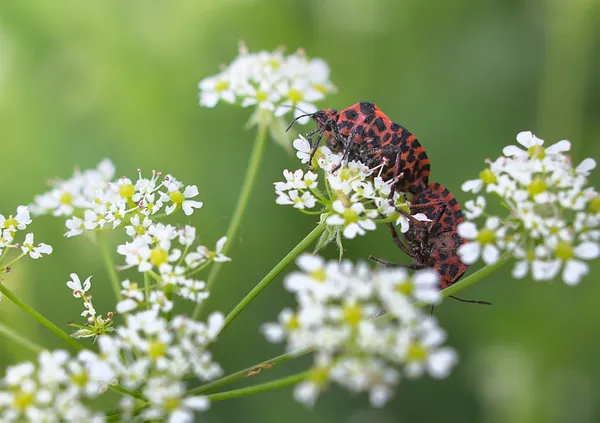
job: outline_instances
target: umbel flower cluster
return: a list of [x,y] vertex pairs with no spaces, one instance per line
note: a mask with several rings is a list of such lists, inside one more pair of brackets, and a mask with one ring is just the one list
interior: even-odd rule
[[160,172],[152,172],[151,178],[144,178],[140,171],[135,181],[125,177],[114,180],[114,165],[105,159],[95,169],[76,173],[69,179],[54,182],[52,190],[37,197],[31,208],[37,214],[52,214],[58,216],[66,216],[67,237],[88,233],[98,234],[103,231],[119,230],[126,233],[129,240],[117,247],[117,251],[124,261],[120,269],[134,268],[158,285],[161,289],[151,293],[141,289],[141,284],[129,279],[121,282],[123,300],[117,306],[116,311],[123,313],[151,304],[160,307],[165,313],[174,306],[169,294],[175,294],[188,300],[199,303],[209,295],[204,291],[205,283],[192,277],[213,262],[223,262],[231,260],[221,253],[227,238],[220,238],[214,251],[203,245],[196,245],[196,228],[188,225],[181,228],[159,222],[160,218],[180,210],[189,216],[204,204],[194,199],[199,194],[196,185],[186,186],[171,175],[162,177]]
[[[183,316],[173,315],[175,296],[198,303],[208,297],[204,282],[193,277],[211,263],[231,261],[221,253],[227,238],[220,238],[214,251],[196,243],[196,229],[188,225],[180,228],[158,221],[179,210],[189,216],[203,205],[194,199],[198,194],[196,186],[186,186],[169,174],[162,179],[160,172],[152,172],[152,178],[145,178],[139,173],[135,182],[124,177],[114,181],[114,165],[106,159],[94,169],[75,173],[71,179],[54,181],[52,190],[39,196],[30,207],[35,214],[49,214],[66,217],[67,238],[85,233],[98,238],[103,231],[119,231],[129,239],[116,248],[124,262],[118,270],[134,269],[141,274],[122,281],[115,289],[120,298],[114,310],[101,314],[97,312],[90,294],[91,276],[83,281],[73,272],[67,284],[74,297],[83,300],[83,324],[71,323],[73,338],[94,338],[98,351],[83,349],[75,357],[62,350],[41,352],[37,363],[26,362],[7,369],[5,376],[0,380],[0,421],[105,421],[105,414],[94,411],[89,405],[89,401],[109,389],[126,389],[143,399],[142,406],[130,396],[123,396],[117,414],[129,420],[135,414],[147,419],[167,418],[174,422],[193,421],[193,411],[205,411],[210,403],[205,397],[189,394],[185,380],[191,378],[205,382],[218,377],[222,371],[207,349],[221,330],[224,319],[222,313],[213,313],[205,324]],[[25,229],[31,222],[28,207],[20,206],[15,217],[1,217],[7,240],[12,240],[16,231]],[[33,234],[28,234],[22,246],[22,253],[17,259],[27,254],[35,259],[52,251],[46,244],[33,245]],[[124,316],[124,322],[118,325],[115,318],[118,313]],[[17,246],[7,242],[6,248]]]
[[[254,112],[250,120],[250,125],[261,124],[267,126],[272,138],[286,149],[290,148],[291,140],[285,129],[289,123],[283,117],[293,112],[294,117],[309,113],[313,113],[318,110],[314,103],[322,100],[329,94],[335,92],[336,88],[330,80],[330,69],[326,62],[317,58],[309,58],[302,49],[287,56],[282,48],[271,52],[265,51],[250,53],[244,43],[240,43],[239,55],[218,74],[204,79],[199,84],[201,106],[211,108],[222,102],[253,108]],[[304,117],[297,121],[302,124],[306,124],[310,118]]]
[[[76,422],[106,422],[104,413],[93,410],[89,405],[91,400],[106,392],[108,388],[119,386],[141,393],[149,402],[139,411],[142,418],[151,419],[168,417],[170,422],[192,422],[194,412],[207,410],[210,402],[202,396],[186,395],[185,377],[193,376],[200,380],[209,380],[219,376],[222,371],[206,349],[215,339],[222,326],[223,316],[217,312],[210,316],[207,323],[196,322],[183,316],[166,319],[159,309],[154,308],[127,315],[125,323],[114,330],[97,338],[98,353],[86,349],[73,356],[64,350],[44,351],[39,355],[37,363],[25,362],[7,368],[0,387],[0,420],[4,422],[20,421],[41,422],[69,421]],[[81,315],[95,317],[90,311],[89,291],[91,287],[89,277],[82,285],[77,275],[71,274],[72,280],[67,283],[75,297],[84,298],[85,310]],[[129,396],[121,398],[119,415],[123,418],[131,419],[136,406],[135,400]]]
[[[568,152],[572,144],[565,140],[544,148],[544,141],[528,131],[517,134],[519,146],[511,145],[504,148],[503,155],[494,161],[487,161],[488,167],[481,172],[478,179],[465,182],[462,187],[464,191],[480,194],[465,203],[465,215],[468,220],[459,226],[459,234],[471,241],[460,247],[459,252],[463,262],[470,264],[481,258],[488,265],[498,261],[502,252],[517,259],[512,272],[514,278],[522,278],[529,274],[537,281],[550,281],[559,276],[568,285],[576,284],[590,271],[586,261],[600,257],[600,197],[595,188],[589,185],[588,177],[597,164],[593,159],[587,158],[574,167]],[[504,216],[495,214],[496,208],[488,207],[491,202],[508,209]],[[474,221],[479,218],[485,218],[485,222],[479,226]]]
[[315,360],[308,379],[296,387],[294,394],[297,400],[311,406],[321,393],[333,382],[353,392],[368,392],[372,406],[381,407],[391,398],[402,374],[408,378],[417,378],[427,373],[436,379],[446,377],[457,362],[457,355],[454,350],[443,345],[446,336],[433,317],[415,305],[415,301],[432,304],[442,300],[438,287],[439,275],[434,270],[426,269],[411,274],[403,268],[371,270],[365,263],[353,264],[347,261],[325,261],[320,257],[306,254],[298,258],[299,271],[289,274],[285,281],[285,288],[295,295],[298,306],[296,310],[286,308],[281,312],[277,323],[270,323],[263,326],[264,335],[272,342],[285,342],[289,351],[309,349],[315,350]]
[[[342,153],[333,153],[327,146],[320,146],[312,162],[317,173],[300,169],[293,171],[283,170],[285,181],[275,182],[274,187],[277,195],[276,204],[289,205],[306,214],[313,215],[320,215],[320,221],[328,226],[319,243],[319,248],[335,239],[341,255],[343,251],[342,238],[352,239],[359,235],[363,235],[376,229],[376,223],[394,222],[400,226],[400,232],[405,233],[409,227],[409,220],[397,210],[401,208],[408,211],[408,204],[405,196],[396,191],[392,192],[393,180],[384,181],[378,174],[383,167],[370,168],[358,161],[344,162]],[[311,148],[309,142],[301,136],[292,143],[297,150],[296,154],[303,164],[308,163]],[[418,213],[414,217],[421,220],[428,219],[424,214]]]
[[[256,53],[250,53],[245,45],[241,42],[238,57],[218,74],[204,79],[199,84],[200,92],[200,104],[205,107],[214,107],[220,100],[232,104],[239,103],[243,108],[252,106],[272,112],[278,117],[293,112],[296,116],[317,111],[314,102],[324,99],[326,95],[335,91],[335,87],[329,79],[330,69],[323,59],[309,59],[302,49],[293,54],[285,55],[282,48],[271,52],[263,51]],[[303,124],[308,122],[308,117],[300,120]]]

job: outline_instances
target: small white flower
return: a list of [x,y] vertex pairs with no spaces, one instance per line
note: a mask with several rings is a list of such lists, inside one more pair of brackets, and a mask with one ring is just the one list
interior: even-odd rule
[[84,232],[85,227],[84,226],[84,222],[81,218],[77,217],[73,217],[71,218],[66,220],[65,225],[69,230],[65,234],[66,237],[71,237],[76,236]]
[[0,214],[0,228],[7,229],[11,231],[24,230],[32,221],[30,217],[29,208],[26,206],[17,206],[17,213],[15,217],[11,215],[6,219],[4,215]]
[[186,187],[183,193],[177,189],[173,190],[169,189],[169,194],[160,193],[162,198],[165,202],[170,200],[174,203],[166,207],[166,214],[172,214],[179,205],[187,216],[191,215],[195,209],[199,209],[203,206],[202,202],[191,200],[189,199],[196,197],[199,193],[196,185]]
[[481,196],[478,196],[475,201],[469,199],[465,204],[463,212],[466,218],[470,220],[476,219],[482,215],[486,205],[485,197]]
[[51,254],[53,250],[51,246],[41,242],[38,246],[34,245],[34,237],[33,233],[27,234],[23,243],[21,247],[23,254],[28,254],[32,259],[36,259],[40,258],[44,254]]
[[213,77],[204,79],[198,84],[201,91],[200,100],[200,105],[206,107],[211,108],[215,106],[221,99],[229,103],[235,103],[236,99],[235,93],[232,89],[232,85],[228,74],[223,74]]
[[589,242],[583,242],[576,246],[567,241],[558,241],[554,249],[554,254],[556,258],[564,263],[562,278],[567,285],[577,285],[583,277],[589,273],[589,265],[581,260],[592,260],[600,257],[600,247],[597,243]]
[[375,224],[372,219],[376,216],[376,211],[372,210],[366,210],[362,203],[354,203],[349,207],[345,207],[343,203],[339,200],[335,200],[332,205],[333,209],[337,214],[330,215],[326,220],[326,224],[334,226],[343,226],[343,234],[345,238],[351,239],[356,237],[356,235],[364,235],[367,230],[375,230],[376,228]]
[[70,273],[71,280],[66,283],[68,288],[70,288],[73,292],[73,297],[79,298],[87,292],[91,287],[91,275],[84,281],[83,286],[77,274],[75,273]]
[[116,306],[116,311],[121,314],[129,313],[130,312],[138,308],[138,302],[132,298],[127,298],[123,300],[118,302]]
[[462,237],[470,241],[460,246],[458,252],[463,263],[468,264],[472,264],[481,256],[486,264],[492,264],[498,261],[500,255],[500,251],[497,245],[502,239],[501,222],[502,221],[496,216],[487,218],[485,226],[482,230],[478,231],[476,225],[471,222],[464,222],[458,225],[458,234]]
[[301,161],[302,164],[307,164],[312,150],[310,143],[300,134],[299,137],[293,141],[293,147],[297,150],[296,155]]

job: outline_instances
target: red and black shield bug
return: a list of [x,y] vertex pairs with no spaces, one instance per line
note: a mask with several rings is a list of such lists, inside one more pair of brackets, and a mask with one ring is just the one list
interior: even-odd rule
[[[446,187],[438,183],[430,183],[424,191],[413,196],[410,205],[411,220],[409,230],[403,235],[404,241],[400,239],[393,224],[389,225],[394,241],[399,248],[412,258],[413,263],[408,265],[393,263],[377,259],[370,255],[370,259],[389,267],[406,267],[412,269],[432,268],[440,274],[440,289],[445,289],[459,280],[470,267],[461,261],[457,249],[467,241],[457,233],[457,226],[464,220],[460,204]],[[424,213],[431,221],[421,221],[411,216],[418,213]],[[451,297],[461,301],[490,304],[482,301],[463,300]]]
[[[312,146],[311,160],[323,136],[325,137],[328,147],[337,152],[342,152],[345,160],[359,160],[368,166],[373,167],[383,164],[381,175],[384,180],[397,180],[395,188],[401,192],[419,193],[427,187],[430,170],[430,163],[425,150],[414,135],[402,126],[391,121],[375,104],[368,102],[359,102],[339,112],[335,109],[324,109],[308,115],[298,117],[311,116],[316,122],[317,128],[307,134]],[[312,138],[314,134],[318,134],[314,142]]]

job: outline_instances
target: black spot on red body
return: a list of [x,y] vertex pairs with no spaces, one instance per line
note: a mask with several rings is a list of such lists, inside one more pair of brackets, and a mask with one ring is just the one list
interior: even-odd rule
[[349,109],[347,109],[344,113],[345,118],[349,120],[353,121],[357,119],[359,115],[358,114],[355,110]]
[[[375,167],[385,163],[380,173],[384,180],[389,180],[398,175],[402,175],[397,181],[396,190],[416,194],[422,191],[427,187],[430,170],[430,164],[425,151],[415,136],[401,125],[393,122],[374,104],[370,102],[359,102],[339,112],[334,109],[327,109],[316,112],[313,116],[317,124],[317,130],[323,133],[329,147],[335,151],[340,152],[346,144],[345,140],[351,137],[356,147],[349,151],[348,160],[362,160],[367,166]],[[371,147],[366,148],[367,144]]]
[[370,115],[375,113],[375,107],[376,107],[373,103],[369,102],[361,102],[359,103],[360,107],[360,111],[365,115]]

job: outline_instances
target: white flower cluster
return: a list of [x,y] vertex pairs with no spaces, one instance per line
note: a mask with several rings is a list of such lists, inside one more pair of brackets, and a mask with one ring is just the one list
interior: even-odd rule
[[[36,244],[34,241],[34,234],[30,232],[26,234],[24,240],[20,243],[17,242],[17,232],[26,230],[28,225],[32,223],[28,206],[17,206],[16,216],[10,215],[7,217],[0,213],[0,274],[10,272],[13,265],[19,260],[26,256],[35,259],[41,258],[45,254],[51,254],[53,249],[50,245],[43,243]],[[10,250],[17,250],[21,249],[21,254],[7,263],[3,262]],[[0,292],[0,302],[3,296]]]
[[[457,360],[457,355],[453,349],[443,346],[446,336],[433,317],[428,316],[414,305],[414,301],[433,303],[442,299],[438,287],[439,275],[431,269],[423,270],[410,274],[404,268],[371,270],[366,264],[354,265],[347,261],[325,261],[318,256],[302,255],[297,262],[301,271],[290,274],[285,281],[285,287],[296,295],[298,310],[285,309],[280,313],[278,322],[265,324],[262,329],[270,342],[286,342],[288,350],[315,349],[315,363],[307,380],[296,386],[295,399],[309,406],[314,404],[318,396],[332,381],[354,392],[368,392],[373,406],[382,407],[392,396],[400,377],[399,366],[406,377],[415,378],[427,373],[436,378],[447,377]],[[387,315],[375,319],[384,309]]]
[[32,222],[28,206],[18,206],[17,211],[15,216],[11,215],[7,217],[0,213],[0,261],[3,259],[10,248],[16,249],[20,248],[22,253],[21,257],[27,255],[33,259],[38,259],[44,254],[51,254],[53,250],[51,246],[44,243],[34,244],[34,233],[26,233],[24,241],[20,244],[15,242],[16,232],[25,230]]
[[[240,44],[239,56],[220,73],[202,80],[199,84],[200,94],[200,104],[205,107],[213,108],[220,100],[233,104],[238,103],[243,107],[255,106],[257,109],[267,111],[278,117],[294,111],[296,117],[302,114],[316,112],[317,108],[313,103],[325,98],[325,95],[335,91],[335,86],[329,81],[330,69],[322,59],[309,59],[302,50],[286,56],[282,50],[268,52],[250,53],[244,44]],[[308,118],[300,119],[300,123],[308,123]]]
[[60,180],[53,183],[54,189],[37,197],[31,208],[33,213],[39,215],[51,213],[56,216],[66,216],[71,217],[66,221],[67,237],[75,236],[87,231],[99,231],[106,227],[114,229],[129,221],[130,217],[139,214],[150,217],[162,210],[168,215],[181,208],[186,215],[191,215],[195,209],[202,207],[203,203],[192,199],[199,194],[196,185],[185,186],[169,174],[161,180],[161,172],[154,172],[151,178],[144,178],[139,171],[136,182],[124,177],[112,183],[115,172],[113,163],[109,160],[105,159],[94,169],[76,173],[68,180]]
[[130,225],[126,226],[127,233],[133,239],[117,247],[117,252],[125,257],[125,264],[120,269],[135,267],[140,273],[147,273],[158,286],[150,292],[140,289],[137,283],[127,280],[122,282],[122,295],[126,298],[117,304],[117,312],[122,313],[130,312],[142,305],[149,305],[166,313],[172,309],[173,303],[163,292],[173,293],[188,300],[199,303],[208,297],[204,282],[191,277],[213,262],[226,262],[232,260],[221,253],[227,239],[223,236],[218,242],[214,251],[202,245],[193,248],[196,238],[196,229],[190,225],[180,229],[168,224],[155,223],[146,216],[138,214],[130,219]]
[[138,284],[129,280],[122,282],[124,300],[117,305],[117,311],[121,313],[132,312],[140,305],[158,307],[165,313],[174,305],[165,292],[173,293],[194,302],[199,303],[209,295],[205,290],[205,282],[191,278],[211,263],[231,261],[221,253],[227,238],[220,238],[214,251],[203,245],[194,246],[196,239],[196,228],[189,226],[180,228],[157,221],[164,215],[156,213],[163,211],[168,216],[180,208],[187,215],[191,215],[195,209],[202,207],[203,203],[192,199],[199,195],[196,185],[186,186],[170,175],[161,179],[161,173],[153,171],[152,178],[144,178],[139,171],[138,180],[133,181],[125,177],[111,183],[115,173],[113,163],[104,159],[96,169],[75,173],[70,180],[54,182],[54,190],[37,197],[32,208],[39,214],[51,213],[58,216],[68,216],[66,223],[68,230],[66,237],[75,236],[87,231],[94,232],[104,230],[123,229],[131,239],[118,247],[117,252],[124,257],[125,263],[120,269],[135,268],[153,279],[158,286],[151,292],[138,289]]
[[591,260],[600,257],[600,196],[594,187],[588,185],[588,176],[597,164],[591,157],[584,160],[574,168],[567,153],[571,146],[569,141],[564,140],[545,148],[543,141],[530,132],[522,132],[517,135],[517,142],[524,148],[512,145],[503,148],[504,155],[493,161],[488,162],[489,167],[481,172],[479,179],[467,181],[462,186],[463,190],[475,193],[484,192],[510,210],[506,218],[486,214],[487,201],[485,196],[481,195],[465,204],[466,219],[473,220],[483,216],[487,219],[481,228],[469,221],[459,224],[458,233],[469,241],[458,249],[463,263],[473,264],[480,256],[486,264],[498,262],[501,251],[507,251],[517,260],[512,272],[515,278],[522,278],[531,273],[534,280],[547,281],[553,280],[560,274],[563,281],[570,285],[577,284],[589,271],[589,265],[583,260]]
[[[147,402],[139,414],[145,419],[167,419],[174,422],[190,422],[194,420],[194,411],[204,411],[210,406],[209,401],[203,396],[186,396],[186,386],[183,379],[191,374],[202,380],[214,379],[221,374],[221,368],[215,363],[206,348],[215,338],[222,326],[223,316],[219,314],[210,315],[207,325],[178,316],[168,322],[152,309],[128,316],[125,326],[119,327],[113,335],[102,335],[97,340],[99,354],[83,349],[75,358],[61,350],[41,352],[37,364],[26,362],[7,368],[5,375],[0,381],[0,420],[4,422],[22,421],[35,422],[67,421],[72,422],[106,422],[105,415],[90,408],[91,399],[95,398],[106,391],[108,387],[118,385],[131,391],[140,393]],[[127,421],[131,420],[136,400],[127,396],[120,399],[121,417]]]
[[[380,168],[370,169],[359,161],[343,162],[341,153],[333,153],[327,146],[320,146],[315,156],[316,160],[313,160],[323,172],[324,191],[319,187],[318,174],[310,171],[306,172],[300,169],[295,171],[283,170],[285,181],[274,183],[277,196],[276,203],[282,205],[290,205],[307,214],[321,214],[320,220],[328,225],[328,231],[323,235],[331,240],[337,239],[342,251],[340,236],[350,239],[376,229],[376,223],[394,221],[401,226],[402,234],[408,230],[408,220],[397,212],[396,208],[406,208],[406,199],[395,191],[390,202],[390,195],[393,181],[384,181],[377,173]],[[302,163],[307,163],[310,155],[310,143],[301,136],[293,142],[298,155]]]

